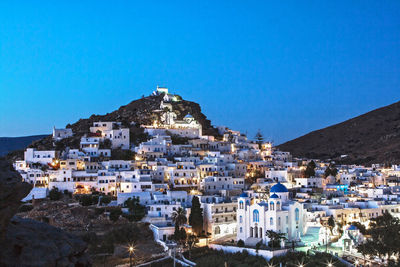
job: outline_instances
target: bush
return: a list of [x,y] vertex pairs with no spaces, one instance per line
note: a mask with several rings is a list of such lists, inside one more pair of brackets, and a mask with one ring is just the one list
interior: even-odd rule
[[247,250],[243,250],[243,252],[231,253],[226,253],[222,251],[218,251],[214,250],[205,247],[203,248],[196,248],[192,250],[192,259],[196,262],[196,266],[200,267],[223,266],[225,265],[225,263],[229,266],[233,266],[242,267],[247,266],[258,267],[262,267],[267,266],[267,261],[263,257],[250,255]]
[[95,205],[98,203],[98,196],[96,195],[82,195],[79,197],[79,201],[82,206],[86,206]]
[[62,193],[57,189],[59,188],[52,188],[54,189],[50,190],[49,195],[50,200],[57,201],[55,200],[60,200],[62,196]]
[[244,247],[244,245],[245,245],[243,240],[239,239],[241,240],[238,240],[237,245],[239,247]]
[[126,207],[129,209],[129,213],[133,215],[135,221],[139,221],[145,216],[146,212],[146,207],[140,204],[139,198],[130,198],[124,202],[124,207]]
[[115,208],[117,209],[112,209],[110,212],[110,213],[109,217],[111,221],[116,222],[122,214],[121,208]]
[[100,205],[104,204],[106,205],[110,203],[111,201],[111,197],[109,196],[102,196],[100,199]]
[[257,243],[255,247],[256,249],[257,254],[262,245],[262,241],[261,241]]
[[131,214],[124,214],[126,213],[122,214],[122,217],[126,218],[127,220],[131,222],[135,221],[136,217],[135,215]]
[[23,205],[19,207],[18,212],[27,212],[33,209],[33,206],[31,205]]
[[63,191],[64,195],[69,196],[71,198],[72,197],[72,193],[67,190],[65,190]]
[[105,208],[95,208],[95,215],[100,215],[104,213],[105,212]]

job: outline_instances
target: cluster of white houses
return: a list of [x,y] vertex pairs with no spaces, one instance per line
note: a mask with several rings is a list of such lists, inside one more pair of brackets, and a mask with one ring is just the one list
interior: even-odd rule
[[[46,190],[57,188],[62,191],[66,190],[78,194],[90,193],[94,190],[117,197],[117,204],[122,205],[129,197],[139,197],[140,202],[147,207],[146,221],[150,222],[156,238],[166,241],[174,230],[171,214],[181,206],[190,213],[191,199],[195,195],[199,197],[203,209],[204,231],[210,233],[212,240],[227,236],[251,244],[268,242],[267,230],[286,234],[287,241],[312,246],[324,245],[336,235],[341,235],[337,245],[350,252],[362,238],[355,228],[348,225],[353,221],[367,225],[370,219],[382,215],[386,210],[397,217],[400,211],[398,182],[400,175],[400,168],[396,166],[387,167],[376,165],[372,167],[337,165],[337,175],[325,177],[325,171],[331,164],[316,160],[315,176],[305,178],[302,174],[308,161],[294,160],[289,153],[276,150],[269,142],[260,144],[249,140],[242,133],[223,127],[217,127],[221,138],[203,135],[201,124],[189,113],[179,121],[171,103],[181,100],[178,96],[169,93],[168,89],[158,87],[154,94],[164,94],[159,110],[154,111],[161,119],[150,125],[141,125],[150,136],[148,140],[136,146],[130,143],[130,130],[119,122],[94,122],[89,132],[80,138],[80,146],[59,151],[39,151],[29,147],[25,152],[24,160],[15,162],[15,169],[19,171],[25,181],[36,186],[27,199],[39,197],[39,188]],[[132,150],[136,155],[130,159],[111,160],[113,149]],[[54,142],[73,136],[72,129],[53,129]],[[337,223],[335,231],[327,231],[326,224],[331,215]],[[172,135],[188,138],[186,144],[174,144]]]

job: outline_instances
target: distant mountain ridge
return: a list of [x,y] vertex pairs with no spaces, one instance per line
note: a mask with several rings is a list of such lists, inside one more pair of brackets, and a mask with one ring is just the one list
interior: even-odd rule
[[0,137],[0,156],[4,156],[11,151],[23,149],[33,142],[41,139],[49,135],[31,135],[33,136],[12,137]]
[[393,104],[377,109],[335,125],[322,129],[314,131],[278,146],[279,149],[291,152],[294,156],[299,157],[327,159],[332,159],[346,163],[368,164],[375,163],[389,163],[400,164],[400,101]]

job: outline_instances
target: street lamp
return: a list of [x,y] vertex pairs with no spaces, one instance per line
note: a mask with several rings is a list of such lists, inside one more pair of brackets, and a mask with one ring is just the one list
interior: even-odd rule
[[132,260],[133,253],[134,251],[134,247],[131,245],[128,250],[129,250],[130,262],[130,267],[134,266],[133,265]]

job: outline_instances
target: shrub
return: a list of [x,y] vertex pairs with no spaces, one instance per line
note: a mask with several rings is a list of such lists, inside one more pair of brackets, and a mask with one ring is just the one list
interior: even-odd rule
[[64,195],[69,196],[71,198],[72,197],[72,193],[70,191],[66,190],[63,191]]
[[105,208],[95,208],[95,215],[100,215],[104,213],[105,212]]
[[124,214],[126,213],[122,214],[122,217],[126,218],[127,220],[131,222],[135,221],[135,217],[136,219],[135,215],[131,214]]
[[117,209],[112,209],[110,212],[110,213],[109,217],[111,221],[116,222],[122,214],[121,208],[115,208]]
[[257,254],[259,250],[262,245],[262,242],[261,241],[257,243],[255,247],[256,249]]
[[238,240],[237,245],[239,247],[244,247],[244,245],[245,245],[243,240],[239,239],[241,240]]
[[52,188],[54,189],[50,190],[49,195],[50,200],[57,201],[55,200],[60,200],[62,196],[62,193],[57,189],[59,188]]
[[106,204],[106,205],[110,203],[111,201],[111,197],[109,196],[102,196],[100,199],[100,204],[103,205],[101,204]]
[[23,205],[19,207],[18,212],[27,212],[33,209],[33,206],[31,205]]
[[96,195],[83,195],[79,197],[79,201],[82,206],[87,206],[94,205],[98,203],[98,196]]

